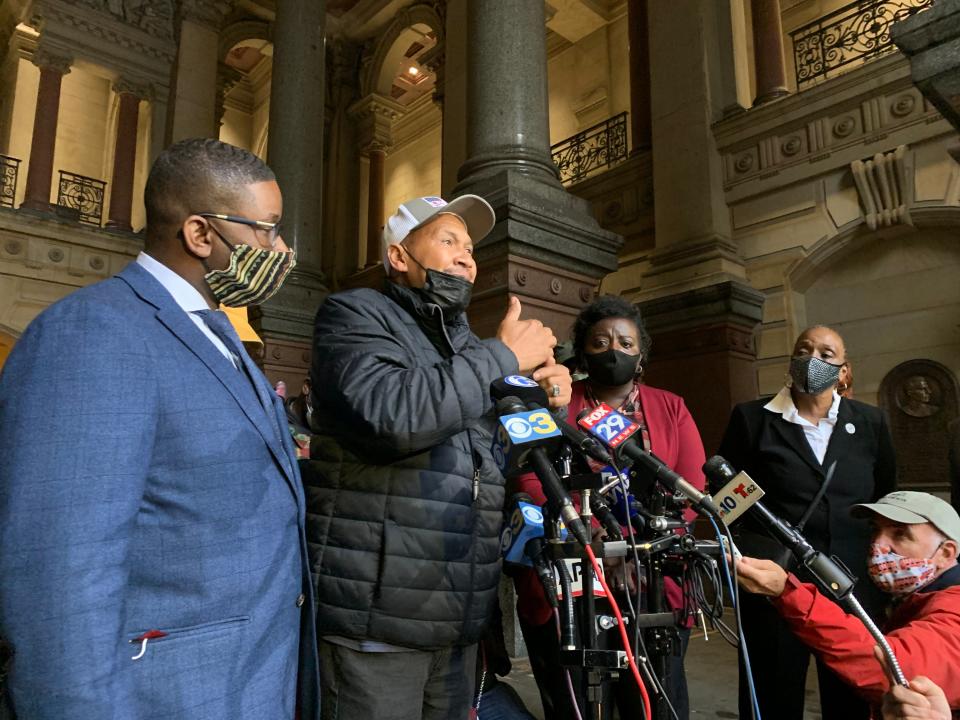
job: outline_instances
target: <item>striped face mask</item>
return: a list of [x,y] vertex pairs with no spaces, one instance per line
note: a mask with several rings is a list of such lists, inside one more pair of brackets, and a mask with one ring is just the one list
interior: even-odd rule
[[230,262],[225,270],[212,270],[205,275],[205,279],[215,298],[222,304],[228,307],[242,307],[259,304],[267,300],[279,290],[286,277],[296,264],[295,253],[261,249],[244,244],[232,245],[221,237],[224,243],[231,248]]

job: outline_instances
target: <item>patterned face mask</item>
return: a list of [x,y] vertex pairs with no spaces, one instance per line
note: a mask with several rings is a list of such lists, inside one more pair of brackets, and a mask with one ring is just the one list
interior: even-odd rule
[[215,298],[224,305],[230,307],[242,307],[259,304],[267,300],[279,290],[286,277],[296,264],[295,253],[261,249],[244,244],[232,245],[221,237],[224,243],[231,248],[230,262],[225,270],[212,270],[205,275],[205,279]]
[[808,394],[818,394],[829,388],[838,382],[839,374],[843,364],[835,365],[810,355],[801,355],[792,358],[790,364],[790,374],[794,387],[801,392]]
[[871,553],[868,559],[868,573],[873,583],[882,591],[895,595],[905,595],[920,589],[928,584],[935,578],[936,566],[932,559],[941,545],[937,547],[929,558],[909,558],[893,552],[890,546],[884,546],[874,543],[871,547]]

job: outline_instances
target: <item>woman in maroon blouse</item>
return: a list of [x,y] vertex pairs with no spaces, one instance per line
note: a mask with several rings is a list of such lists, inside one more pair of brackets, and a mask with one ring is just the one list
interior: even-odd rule
[[[580,312],[573,329],[574,360],[579,371],[589,376],[574,383],[566,421],[574,426],[579,413],[602,402],[626,415],[641,427],[635,437],[650,451],[698,488],[703,489],[705,484],[702,468],[705,458],[699,431],[682,398],[672,393],[642,384],[643,369],[651,344],[637,308],[622,298],[615,296],[601,296]],[[518,614],[544,707],[545,716],[552,719],[573,717],[566,681],[558,661],[559,645],[551,608],[546,602],[542,586],[533,571],[524,570],[515,575]],[[690,617],[679,617],[683,604],[681,588],[668,578],[665,583],[668,605],[677,612],[681,639],[681,654],[668,662],[667,692],[680,720],[688,717],[687,689],[683,668],[683,657],[689,636]],[[643,708],[630,676],[616,683],[615,694],[621,717],[635,717]],[[528,493],[538,503],[546,502],[539,483],[531,474],[515,480],[515,491]],[[608,567],[606,575],[613,591],[624,590],[623,569]],[[635,594],[634,578],[628,573],[627,590]],[[687,510],[686,520],[692,522],[696,512]],[[618,597],[618,603],[625,609],[625,600]]]

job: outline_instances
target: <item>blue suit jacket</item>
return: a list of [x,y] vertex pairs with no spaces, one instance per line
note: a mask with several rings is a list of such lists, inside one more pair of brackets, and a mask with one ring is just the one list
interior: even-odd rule
[[[248,380],[214,347],[154,277],[134,263],[116,277],[76,292],[40,314],[17,343],[0,376],[0,633],[13,643],[15,655],[8,688],[19,720],[43,719],[158,718],[292,720],[300,673],[301,718],[316,718],[318,687],[311,591],[304,533],[303,493],[291,442],[278,399],[271,422]],[[141,650],[136,638],[153,629],[167,634],[149,642],[141,660],[130,659]]]

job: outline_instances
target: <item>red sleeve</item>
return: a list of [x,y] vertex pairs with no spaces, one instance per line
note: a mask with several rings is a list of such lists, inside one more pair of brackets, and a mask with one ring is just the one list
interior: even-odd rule
[[[677,439],[678,447],[675,471],[699,490],[705,490],[705,478],[702,468],[705,462],[705,453],[700,434],[695,422],[682,399],[678,397],[677,418]],[[684,517],[687,522],[693,522],[697,516],[697,512],[689,507],[684,513]]]
[[[871,703],[879,704],[882,694],[889,688],[889,681],[873,654],[874,640],[859,619],[844,612],[839,606],[819,593],[813,585],[802,583],[790,574],[784,593],[773,602],[796,635],[815,652],[827,665]],[[909,621],[885,635],[908,680],[918,675],[924,675],[945,690],[950,707],[960,707],[960,586],[906,599],[914,608]],[[900,617],[907,607],[901,607]]]

